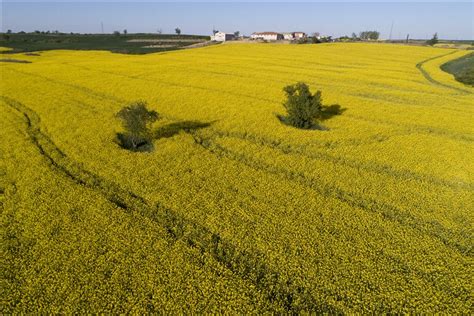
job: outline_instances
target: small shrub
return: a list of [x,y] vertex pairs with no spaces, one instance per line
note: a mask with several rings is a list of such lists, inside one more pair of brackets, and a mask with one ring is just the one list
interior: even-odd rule
[[327,120],[337,115],[341,115],[346,109],[342,108],[339,104],[334,104],[326,106],[322,104],[321,91],[317,91],[315,94],[311,94],[308,84],[299,82],[294,85],[287,86],[283,89],[287,95],[287,99],[283,104],[287,111],[287,116],[276,115],[282,123],[303,129],[313,129],[326,130],[326,128],[320,125],[319,122]]
[[133,151],[151,151],[153,148],[153,134],[151,130],[151,124],[159,119],[159,114],[155,111],[150,111],[146,109],[147,104],[143,101],[137,101],[125,107],[117,113],[117,117],[121,119],[125,132],[117,134],[117,138],[121,147]]
[[438,34],[436,32],[431,39],[426,42],[429,45],[433,46],[439,42],[438,38]]
[[283,89],[287,96],[287,100],[283,104],[287,111],[287,117],[279,117],[283,122],[298,128],[309,129],[317,127],[317,120],[321,118],[322,114],[322,104],[321,91],[317,91],[315,94],[311,94],[308,84],[299,82],[294,85],[287,86]]
[[298,39],[297,43],[300,44],[306,44],[308,43],[308,39],[305,37],[303,38]]

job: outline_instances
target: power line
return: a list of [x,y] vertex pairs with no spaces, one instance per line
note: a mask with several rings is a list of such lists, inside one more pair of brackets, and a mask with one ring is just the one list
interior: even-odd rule
[[389,40],[393,39],[392,38],[392,33],[393,29],[394,21],[392,21],[390,31]]

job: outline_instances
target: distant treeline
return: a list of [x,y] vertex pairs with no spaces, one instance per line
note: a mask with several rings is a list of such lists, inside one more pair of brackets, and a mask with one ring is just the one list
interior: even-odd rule
[[381,34],[377,31],[364,31],[359,33],[359,38],[362,40],[378,40],[380,35]]
[[0,35],[0,47],[7,47],[13,49],[3,54],[11,53],[40,51],[58,49],[83,50],[106,50],[117,53],[136,54],[141,54],[173,50],[177,49],[209,40],[209,36],[191,35],[165,34],[147,34],[143,33],[137,34],[82,34],[76,33],[70,34],[53,31],[37,31],[30,33],[22,32],[14,33],[8,31]]

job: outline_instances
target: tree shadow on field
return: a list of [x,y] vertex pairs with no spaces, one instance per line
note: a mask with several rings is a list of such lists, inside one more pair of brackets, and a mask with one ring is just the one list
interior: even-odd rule
[[321,117],[320,120],[323,121],[327,120],[333,117],[333,116],[340,115],[347,110],[346,108],[342,108],[339,104],[334,104],[327,106],[323,106],[321,113]]
[[190,132],[201,129],[211,126],[214,122],[187,121],[186,121],[182,121],[180,122],[176,122],[165,125],[158,128],[153,132],[154,139],[170,138],[182,131],[186,132]]
[[154,149],[153,141],[165,138],[170,138],[182,131],[189,132],[211,126],[212,122],[187,121],[177,122],[167,124],[159,127],[151,132],[151,137],[142,137],[125,132],[119,133],[116,134],[116,142],[121,148],[136,152],[152,152]]
[[115,142],[122,148],[134,152],[150,152],[154,150],[153,141],[148,138],[137,136],[129,133],[123,132],[125,133],[116,133],[116,137]]
[[17,63],[28,64],[33,62],[27,60],[23,60],[8,58],[2,58],[1,57],[0,62],[11,63]]

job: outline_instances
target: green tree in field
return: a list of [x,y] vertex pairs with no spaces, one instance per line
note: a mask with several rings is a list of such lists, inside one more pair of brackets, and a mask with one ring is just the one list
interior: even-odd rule
[[378,40],[380,35],[381,34],[377,31],[364,31],[359,33],[359,38],[363,40]]
[[124,29],[123,32],[124,35],[127,35],[128,33],[127,29]]
[[176,29],[175,27],[175,33],[179,36],[181,34],[181,30],[178,26]]
[[159,119],[159,114],[155,111],[149,111],[146,106],[148,105],[143,101],[137,101],[125,107],[117,113],[117,117],[121,120],[125,132],[116,134],[122,147],[134,151],[150,151],[152,148],[152,142],[153,136],[151,130],[151,124]]
[[311,42],[314,44],[321,43],[322,41],[320,39],[320,33],[316,32],[314,33],[313,34],[311,38]]
[[427,41],[427,44],[433,46],[439,42],[438,38],[438,34],[436,32],[431,39]]
[[304,37],[303,38],[299,38],[297,42],[297,44],[307,44],[308,42],[308,38]]
[[322,117],[322,102],[321,91],[318,91],[314,94],[311,93],[308,85],[301,82],[299,82],[294,85],[288,85],[283,89],[286,94],[287,100],[283,104],[287,111],[287,116],[281,120],[297,128],[309,129],[317,126],[317,120]]

